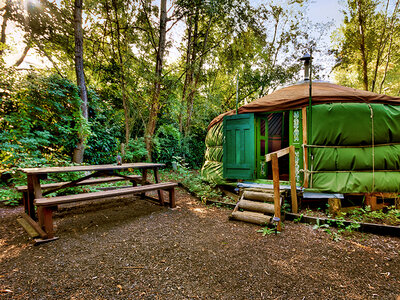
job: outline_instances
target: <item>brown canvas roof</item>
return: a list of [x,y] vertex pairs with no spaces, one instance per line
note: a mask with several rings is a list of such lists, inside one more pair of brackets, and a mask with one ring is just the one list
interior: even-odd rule
[[[297,109],[308,106],[309,96],[309,82],[298,84],[283,88],[263,97],[242,106],[238,109],[238,113],[241,114],[245,113],[268,112]],[[312,82],[312,104],[318,104],[340,102],[355,102],[376,103],[396,105],[400,105],[400,97],[384,95],[337,85],[325,82]],[[224,116],[236,114],[234,109],[218,116],[212,120],[207,129],[222,121]]]

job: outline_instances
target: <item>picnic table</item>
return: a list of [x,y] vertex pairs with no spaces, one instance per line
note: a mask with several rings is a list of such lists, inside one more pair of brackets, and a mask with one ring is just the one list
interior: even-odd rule
[[[167,190],[169,193],[169,207],[175,207],[175,196],[174,189],[178,184],[171,182],[160,182],[158,169],[166,165],[158,163],[125,163],[127,164],[92,165],[60,167],[24,168],[18,169],[27,175],[27,186],[16,187],[23,193],[23,199],[26,215],[31,219],[31,223],[38,220],[38,230],[44,229],[44,238],[50,239],[54,237],[52,214],[53,210],[60,204],[90,200],[95,200],[103,198],[139,193],[144,197],[147,191],[157,191],[159,204],[164,205],[164,198],[162,190]],[[77,194],[62,196],[48,197],[43,197],[61,189],[84,185],[89,185],[109,182],[120,181],[121,180],[128,180],[132,183],[132,187],[128,187],[102,191]],[[73,181],[43,184],[40,181],[47,178],[48,174],[56,173],[75,172],[83,172],[92,172]],[[141,175],[128,175],[119,173],[127,170],[132,171],[136,169],[141,170]],[[148,170],[153,171],[154,175],[154,184],[147,181]],[[37,208],[37,215],[35,211],[35,205]]]

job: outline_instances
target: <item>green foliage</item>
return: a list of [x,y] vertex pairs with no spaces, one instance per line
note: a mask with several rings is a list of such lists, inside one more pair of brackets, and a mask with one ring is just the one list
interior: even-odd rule
[[181,145],[182,141],[181,138],[181,134],[178,129],[171,124],[162,124],[156,132],[155,138],[153,139],[154,145],[154,152],[153,154],[155,161],[162,163],[166,163],[170,165],[175,155],[181,155]]
[[280,231],[276,231],[276,229],[275,228],[271,228],[267,226],[265,226],[265,227],[259,230],[256,231],[263,234],[261,235],[264,236],[274,234],[278,234],[282,233]]
[[301,213],[299,217],[294,219],[294,221],[293,219],[294,223],[300,223],[302,220],[304,215],[302,214]]
[[361,89],[398,96],[399,92],[400,83],[398,79],[400,55],[399,56],[400,42],[400,38],[398,34],[400,27],[399,19],[400,15],[400,9],[399,4],[386,7],[386,1],[367,0],[360,1],[352,0],[347,0],[342,11],[344,15],[344,20],[342,26],[332,35],[333,47],[333,53],[337,59],[337,64],[334,70],[335,80],[340,84]]
[[18,192],[14,189],[0,189],[0,202],[6,205],[13,206],[19,205],[21,198],[21,193]]
[[329,228],[329,225],[327,224],[322,224],[319,218],[317,218],[316,223],[313,227],[314,230],[326,228]]
[[31,73],[19,84],[17,90],[10,97],[6,98],[1,110],[0,127],[2,131],[0,135],[0,142],[2,146],[0,152],[0,162],[4,169],[9,169],[17,167],[38,166],[51,162],[55,163],[67,161],[77,140],[77,131],[76,127],[80,117],[79,106],[80,100],[77,88],[73,83],[56,75],[47,77]]
[[123,161],[126,162],[137,162],[144,161],[147,154],[147,151],[145,145],[144,138],[139,138],[135,139],[131,139],[125,152],[125,156],[123,156]]
[[[89,136],[85,150],[84,161],[90,164],[103,164],[114,163],[118,151],[120,146],[120,141],[123,137],[123,115],[120,110],[117,110],[114,104],[109,100],[101,99],[93,90],[89,90],[88,94],[89,110],[89,123],[91,135]],[[106,96],[103,93],[102,96]]]
[[363,208],[356,208],[346,213],[344,216],[349,219],[358,222],[363,222],[382,223],[390,225],[396,226],[400,225],[400,210],[395,208],[395,206],[391,206],[380,210],[372,211],[371,210],[370,206]]
[[192,193],[199,197],[204,204],[209,200],[216,200],[222,198],[222,193],[216,189],[216,186],[203,181],[200,175],[197,171],[192,171],[188,169],[188,165],[182,157],[173,157],[174,161],[176,161],[177,165],[177,170],[175,173],[171,173],[172,175],[172,179],[179,182],[184,186]]

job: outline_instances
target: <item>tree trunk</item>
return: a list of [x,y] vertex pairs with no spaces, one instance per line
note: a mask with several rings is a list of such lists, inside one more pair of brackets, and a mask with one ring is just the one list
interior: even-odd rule
[[[75,54],[75,68],[77,80],[77,84],[79,88],[81,100],[82,100],[81,107],[82,116],[87,120],[88,118],[88,104],[87,93],[84,74],[83,59],[83,41],[82,18],[82,0],[75,0],[74,11]],[[83,159],[86,138],[83,133],[81,127],[79,134],[79,140],[73,154],[73,162],[78,163],[82,163]]]
[[162,75],[164,54],[166,45],[166,29],[167,19],[166,0],[161,0],[160,24],[159,35],[159,43],[156,55],[156,61],[155,78],[154,87],[149,117],[145,132],[145,141],[147,153],[147,159],[151,162],[152,144],[152,137],[155,131],[158,114],[160,110],[160,101],[161,79]]
[[371,91],[374,92],[377,78],[378,71],[380,64],[382,56],[382,54],[386,45],[387,39],[385,36],[386,32],[387,24],[388,20],[387,13],[390,0],[388,0],[386,5],[385,16],[385,20],[381,35],[379,41],[376,58],[375,68],[374,69],[374,73],[371,85]]
[[5,11],[2,17],[3,19],[3,21],[1,25],[0,40],[0,56],[2,56],[4,51],[4,47],[6,43],[6,32],[7,22],[10,16],[10,1],[6,1],[6,4],[4,8]]
[[361,37],[360,46],[360,50],[362,59],[363,77],[363,82],[364,88],[367,92],[369,87],[368,80],[368,73],[367,58],[365,46],[365,17],[362,12],[363,9],[362,6],[361,0],[357,0],[358,10],[358,18],[360,30],[360,39]]
[[186,49],[185,76],[184,87],[183,85],[181,104],[179,116],[179,130],[181,134],[183,131],[183,111],[184,111],[186,95],[189,82],[191,82],[190,78],[191,76],[191,66],[190,61],[191,63],[190,55],[191,57],[192,36],[192,24],[191,19],[192,18],[188,17],[188,24],[189,22],[188,28],[187,49]]
[[128,145],[129,143],[130,136],[129,119],[129,107],[127,104],[127,99],[126,84],[124,70],[124,62],[122,53],[121,48],[121,43],[120,24],[118,16],[118,12],[117,1],[113,0],[112,3],[114,9],[116,24],[116,29],[118,53],[119,60],[121,72],[120,81],[122,93],[122,99],[124,112],[125,122],[125,144]]
[[386,79],[387,73],[388,68],[391,56],[391,52],[392,48],[394,31],[394,24],[395,18],[400,2],[399,0],[397,0],[393,13],[391,20],[390,31],[390,39],[386,61],[384,73],[380,83],[379,91],[380,95],[382,92],[383,86]]
[[200,61],[197,69],[194,83],[191,88],[190,92],[188,96],[188,109],[187,114],[186,129],[185,136],[187,136],[190,132],[190,128],[193,109],[194,99],[195,95],[197,91],[197,87],[201,72],[202,67],[204,60],[206,48],[208,40],[209,33],[211,26],[213,18],[211,16],[210,18],[207,29],[205,34]]
[[30,48],[31,48],[30,43],[28,43],[24,49],[24,50],[20,58],[14,63],[14,67],[18,67],[24,60]]

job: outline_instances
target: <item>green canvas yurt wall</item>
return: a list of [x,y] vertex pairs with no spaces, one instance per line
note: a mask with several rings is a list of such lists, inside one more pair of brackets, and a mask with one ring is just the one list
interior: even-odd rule
[[223,183],[223,165],[222,161],[223,159],[223,136],[222,123],[218,123],[209,130],[206,136],[205,142],[206,146],[205,158],[205,162],[201,170],[201,174],[204,179],[210,182],[218,184]]
[[320,191],[346,193],[392,192],[400,192],[400,106],[396,106],[380,104],[354,103],[337,103],[333,104],[325,104],[313,106],[312,117],[312,138],[309,142],[308,148],[311,154],[310,188]]

